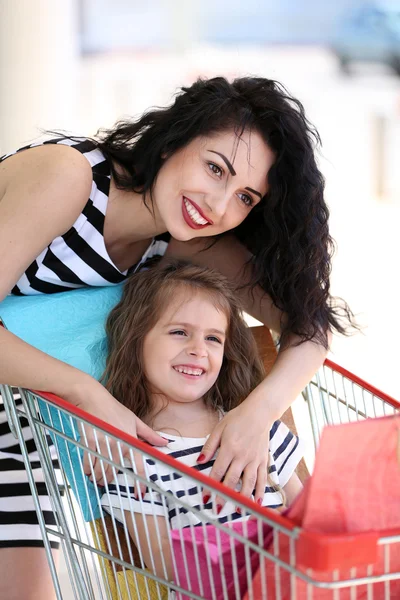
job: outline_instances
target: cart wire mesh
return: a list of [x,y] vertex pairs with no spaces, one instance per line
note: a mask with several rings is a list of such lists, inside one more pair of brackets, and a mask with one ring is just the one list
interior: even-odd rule
[[[400,549],[400,531],[381,536],[377,534],[344,537],[310,536],[278,512],[259,507],[255,503],[179,461],[116,429],[51,394],[19,389],[23,405],[16,406],[11,387],[0,386],[11,430],[20,443],[57,597],[62,600],[63,594],[52,554],[52,542],[58,540],[63,551],[74,596],[79,600],[205,599],[296,599],[330,598],[340,600],[393,598],[393,585],[400,580],[400,573],[391,569],[391,559]],[[324,426],[395,414],[400,407],[399,403],[332,362],[327,360],[304,391],[303,396],[308,412],[316,449]],[[53,527],[45,523],[19,418],[26,416],[33,435],[56,523]],[[90,456],[91,479],[95,480],[93,463],[98,460],[104,481],[109,470],[115,485],[111,499],[111,483],[101,488],[88,480],[83,471],[83,452]],[[369,556],[371,563],[361,568],[341,568],[340,564],[332,565],[331,556],[351,555],[355,557],[360,551]],[[214,509],[216,498],[232,503],[241,510],[240,519],[233,520],[229,515],[223,524]],[[50,435],[62,465],[60,470],[54,468],[48,441]],[[169,517],[171,505],[181,526],[171,530]],[[379,553],[383,554],[384,572],[377,572],[373,563]],[[138,512],[131,501],[132,491],[136,493],[142,510]],[[200,500],[196,507],[184,500],[195,493]],[[167,475],[170,486],[167,492],[157,482]],[[314,568],[317,556],[319,565],[324,565],[324,576]],[[205,490],[211,497],[207,506],[201,502]],[[141,460],[145,471],[141,476],[136,468]],[[90,438],[95,441],[90,449],[87,444]],[[144,505],[144,492],[150,500]]]

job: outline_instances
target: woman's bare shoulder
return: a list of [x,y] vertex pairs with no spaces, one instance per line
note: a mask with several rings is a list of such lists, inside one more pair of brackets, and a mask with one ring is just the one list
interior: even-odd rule
[[10,186],[19,187],[25,185],[32,185],[35,181],[52,180],[56,179],[61,187],[68,184],[88,186],[92,178],[91,167],[87,159],[82,153],[70,146],[62,144],[46,144],[26,149],[10,156],[0,163],[0,198]]
[[0,299],[8,292],[31,263],[53,239],[69,230],[83,209],[89,197],[92,183],[91,165],[83,155],[72,148],[65,146],[48,145],[29,149],[7,158],[0,165]]

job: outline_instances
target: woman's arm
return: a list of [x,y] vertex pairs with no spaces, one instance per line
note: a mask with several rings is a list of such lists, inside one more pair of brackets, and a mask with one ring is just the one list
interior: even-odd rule
[[[26,343],[10,332],[0,326],[0,383],[26,388],[52,392],[98,418],[135,437],[139,436],[153,445],[163,446],[169,443],[139,419],[127,408],[119,402],[95,379],[83,372],[46,354]],[[109,438],[108,443],[103,435],[97,435],[98,442],[101,454],[107,456],[114,450],[118,456],[115,440]],[[92,460],[95,480],[100,485],[104,484],[101,461]],[[85,429],[89,448],[96,449],[96,443],[92,428],[88,425]],[[112,466],[103,462],[105,478],[109,481],[113,478]],[[84,454],[84,472],[90,476],[91,470],[87,454]],[[142,459],[137,457],[137,467],[140,473],[144,475]],[[129,454],[129,447],[123,446],[124,453]]]
[[[91,171],[89,163],[79,152],[67,146],[48,145],[26,150],[7,159],[0,164],[0,301],[7,295],[27,268],[51,241],[67,231],[79,216],[89,196],[91,187]],[[0,327],[0,382],[11,385],[50,391],[62,395],[69,383],[83,374],[35,349]]]
[[268,376],[251,394],[252,399],[261,406],[266,403],[264,399],[268,398],[268,413],[273,422],[281,417],[285,411],[304,389],[325,360],[328,351],[321,345],[312,341],[304,342],[300,345],[294,345],[299,339],[295,336],[291,336],[289,346],[278,353],[276,360]]
[[[328,351],[317,342],[307,341],[296,347],[297,337],[292,336],[285,348],[279,352],[277,359],[270,373],[242,404],[228,413],[213,430],[202,451],[202,462],[207,462],[215,453],[218,447],[220,448],[211,473],[212,477],[232,488],[236,486],[243,472],[242,493],[250,497],[254,489],[256,501],[263,497],[266,480],[269,432],[273,422],[281,416],[301,392],[324,361]],[[249,252],[232,236],[226,236],[210,247],[210,241],[205,238],[186,242],[177,242],[173,239],[168,248],[168,255],[187,260],[217,269],[240,288],[249,281],[245,266],[250,258]],[[246,286],[238,290],[245,310],[273,331],[279,333],[281,324],[282,314],[274,305],[270,297],[259,288],[252,291]]]
[[[73,148],[51,145],[29,149],[7,159],[0,166],[0,300],[8,294],[25,270],[51,241],[68,230],[78,217],[89,197],[92,181],[91,168],[86,158]],[[0,382],[9,385],[49,391],[59,395],[74,404],[135,436],[139,435],[154,444],[163,445],[167,443],[118,402],[94,379],[80,371],[39,351],[0,327]]]

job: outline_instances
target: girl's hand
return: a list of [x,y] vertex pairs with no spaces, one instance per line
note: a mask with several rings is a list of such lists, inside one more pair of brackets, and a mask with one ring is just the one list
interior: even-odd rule
[[[117,428],[135,437],[139,437],[152,445],[163,446],[167,445],[168,441],[161,437],[142,421],[131,411],[119,402],[100,384],[96,380],[90,379],[83,385],[75,386],[65,399],[89,413]],[[89,448],[98,452],[103,456],[113,459],[117,464],[121,464],[121,456],[130,458],[130,448],[122,441],[119,450],[117,441],[89,425],[85,424],[81,429],[81,440]],[[84,473],[96,481],[97,485],[104,485],[114,479],[113,467],[108,463],[97,458],[91,454],[85,452],[83,463]],[[138,452],[134,452],[136,472],[146,478],[142,455]],[[141,492],[145,493],[146,485],[140,484]]]
[[[219,448],[210,476],[217,481],[221,481],[231,489],[235,489],[240,479],[242,483],[241,493],[250,498],[255,490],[254,500],[260,504],[263,498],[267,480],[269,434],[272,422],[265,409],[265,398],[261,405],[256,405],[257,401],[249,396],[243,403],[225,415],[213,431],[204,446],[198,460],[199,463],[205,463],[211,459]],[[218,497],[215,501],[217,514],[226,502]],[[208,492],[203,491],[204,496],[209,496]]]

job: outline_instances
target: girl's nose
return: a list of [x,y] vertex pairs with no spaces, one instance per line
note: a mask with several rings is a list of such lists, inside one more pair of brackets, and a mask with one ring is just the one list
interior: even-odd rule
[[187,350],[188,354],[192,356],[203,357],[207,356],[207,347],[205,341],[206,340],[193,340],[188,346]]

